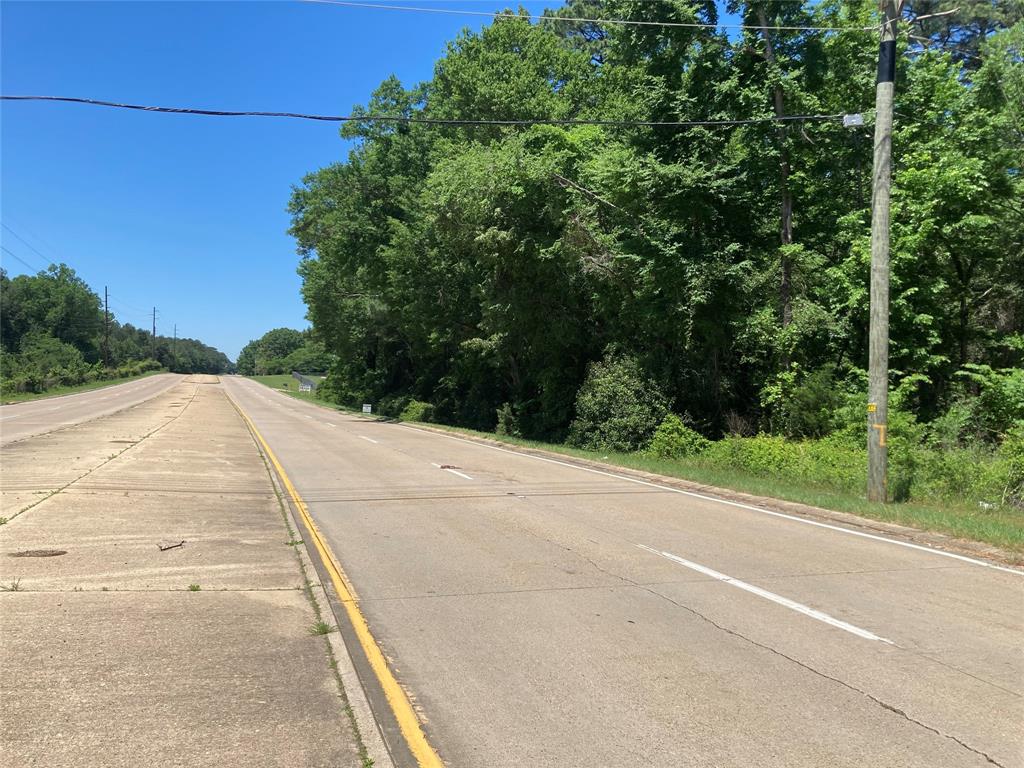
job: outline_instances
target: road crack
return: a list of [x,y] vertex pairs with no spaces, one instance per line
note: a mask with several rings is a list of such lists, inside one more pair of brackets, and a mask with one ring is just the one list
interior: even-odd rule
[[884,709],[897,715],[909,722],[943,738],[951,740],[961,747],[984,759],[990,764],[1003,768],[1007,768],[985,752],[968,744],[958,737],[944,732],[915,718],[905,711],[852,684],[828,674],[785,653],[720,624],[697,610],[641,584],[635,584],[636,587],[664,600],[677,607],[686,611],[721,631],[782,658],[815,675],[844,687],[858,694]]

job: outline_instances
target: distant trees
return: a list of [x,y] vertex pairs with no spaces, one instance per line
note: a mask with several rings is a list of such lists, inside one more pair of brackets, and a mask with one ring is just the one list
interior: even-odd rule
[[109,326],[109,348],[104,362],[104,316],[99,296],[68,266],[61,263],[35,275],[21,275],[11,278],[0,269],[0,388],[4,392],[28,391],[41,392],[52,387],[127,376],[162,368],[184,372],[223,373],[231,368],[230,361],[223,353],[196,340],[152,337],[151,333],[111,319]]
[[269,331],[258,339],[250,341],[241,351],[236,364],[238,372],[243,375],[267,375],[296,372],[307,374],[317,374],[326,372],[336,361],[336,357],[326,352],[323,343],[314,338],[311,331],[299,331],[287,328],[279,328]]

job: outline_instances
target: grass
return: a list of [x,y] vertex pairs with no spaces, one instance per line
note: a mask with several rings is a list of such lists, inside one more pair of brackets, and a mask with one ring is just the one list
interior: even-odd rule
[[458,433],[483,437],[512,445],[543,450],[564,455],[695,482],[724,489],[795,502],[856,515],[870,519],[899,524],[996,546],[1024,556],[1024,510],[1010,505],[989,509],[966,503],[934,499],[884,504],[868,501],[865,496],[823,485],[776,476],[767,477],[730,467],[714,466],[698,458],[662,459],[641,454],[608,453],[579,449],[560,444],[545,443],[444,425],[430,424],[428,426]]
[[18,577],[13,579],[9,585],[0,585],[0,591],[7,592],[16,592],[21,591],[21,579],[22,578]]
[[327,623],[321,620],[319,620],[312,625],[309,630],[309,634],[316,636],[329,634],[334,631],[334,627]]
[[201,586],[198,584],[190,584],[188,587],[188,591],[195,592],[197,592],[201,590]]
[[2,404],[9,404],[38,400],[100,389],[149,377],[166,371],[160,371],[151,371],[135,376],[113,379],[107,379],[76,385],[55,387],[40,393],[8,393],[2,396]]
[[[356,412],[354,409],[323,401],[317,398],[315,392],[299,392],[299,382],[289,374],[276,375],[252,376],[247,377],[264,385],[299,399],[319,405],[332,410],[350,412]],[[313,380],[322,379],[322,377],[311,376]]]

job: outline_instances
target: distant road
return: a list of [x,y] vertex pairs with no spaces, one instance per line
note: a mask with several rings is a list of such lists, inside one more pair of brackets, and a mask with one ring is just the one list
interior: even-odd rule
[[183,379],[183,374],[168,374],[156,375],[95,390],[74,394],[0,406],[0,445],[86,421],[141,403],[166,391]]
[[480,768],[746,766],[789,768],[1024,766],[1024,575],[1021,571],[907,544],[870,533],[705,497],[395,424],[379,423],[315,407],[239,377],[227,377],[223,385],[254,422],[286,469],[353,584],[371,630],[424,717],[428,737],[448,765]]

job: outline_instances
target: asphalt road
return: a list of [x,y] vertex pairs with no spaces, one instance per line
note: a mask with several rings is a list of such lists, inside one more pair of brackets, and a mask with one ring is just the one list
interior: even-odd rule
[[418,430],[326,411],[244,379],[224,378],[227,391],[252,418],[290,475],[354,585],[371,629],[423,716],[428,737],[449,766],[630,766],[1024,766],[1024,574],[843,530]]
[[165,392],[185,377],[178,374],[158,374],[153,376],[82,393],[0,406],[0,445],[51,431],[59,428],[91,420],[138,404]]

